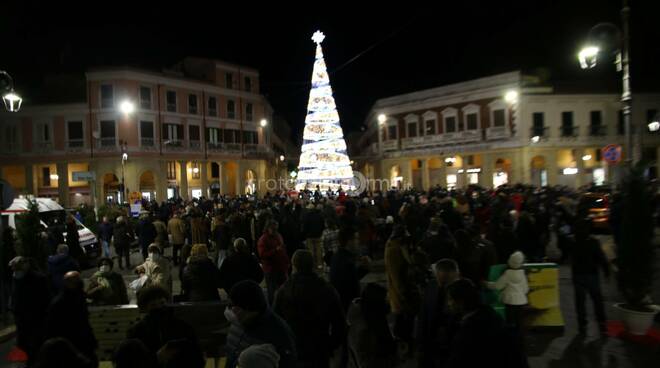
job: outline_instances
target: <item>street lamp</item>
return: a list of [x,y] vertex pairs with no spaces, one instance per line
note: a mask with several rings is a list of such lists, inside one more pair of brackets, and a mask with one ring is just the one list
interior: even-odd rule
[[13,78],[5,71],[0,71],[0,92],[2,92],[2,97],[5,108],[10,112],[19,112],[22,102],[22,98],[14,91],[14,87]]
[[379,125],[383,125],[386,121],[387,120],[387,116],[384,114],[379,114],[377,118]]
[[[608,38],[615,38],[617,42],[616,53],[616,59],[617,71],[622,71],[622,89],[621,100],[626,139],[626,161],[630,164],[634,163],[639,156],[639,151],[641,144],[641,139],[637,144],[633,144],[632,124],[631,120],[632,98],[632,93],[630,85],[630,70],[629,47],[630,43],[629,36],[629,26],[630,8],[628,4],[628,0],[623,0],[621,13],[622,19],[622,29],[611,23],[600,23],[591,28],[588,33],[589,45],[583,48],[578,54],[580,65],[583,69],[589,69],[596,66],[598,56],[601,51],[603,41]],[[640,137],[641,129],[638,129],[637,136]]]
[[650,132],[656,132],[660,130],[660,114],[656,114],[652,119],[647,125],[648,128]]
[[517,103],[518,99],[518,92],[515,90],[511,90],[507,91],[504,97],[505,101],[510,104],[514,104]]
[[280,155],[279,158],[279,160],[283,162],[285,159],[284,155]]
[[532,143],[538,143],[540,140],[540,136],[536,135],[532,137],[531,140]]
[[127,147],[126,142],[121,142],[122,155],[121,158],[121,176],[122,174],[121,183],[121,197],[122,195],[121,202],[127,201],[126,200],[125,176],[125,163],[128,159]]
[[587,161],[591,160],[592,156],[593,155],[587,154],[583,156],[582,155],[582,159],[583,161]]
[[262,127],[266,127],[268,125],[268,121],[265,119],[261,119],[260,122],[260,126]]
[[125,100],[121,102],[119,107],[121,112],[125,114],[125,115],[129,115],[133,113],[135,110],[135,105],[129,100]]

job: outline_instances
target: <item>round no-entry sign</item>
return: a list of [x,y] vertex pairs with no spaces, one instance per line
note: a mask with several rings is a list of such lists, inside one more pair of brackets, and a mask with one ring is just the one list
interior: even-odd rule
[[615,144],[611,144],[602,148],[601,152],[604,160],[611,164],[616,164],[620,162],[622,157],[622,149],[620,145]]

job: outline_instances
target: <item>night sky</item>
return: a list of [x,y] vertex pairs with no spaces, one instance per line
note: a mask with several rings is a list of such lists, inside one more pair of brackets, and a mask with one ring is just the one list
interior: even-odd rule
[[[593,71],[580,71],[575,55],[593,24],[609,21],[620,25],[620,1],[603,0],[513,1],[442,1],[436,6],[406,2],[377,2],[363,9],[356,6],[359,2],[319,2],[323,7],[295,5],[264,6],[254,2],[243,2],[244,7],[229,7],[227,2],[215,2],[214,6],[190,1],[173,4],[158,2],[159,11],[136,8],[137,1],[130,3],[102,1],[94,8],[50,8],[27,2],[4,3],[0,17],[0,67],[14,76],[17,89],[25,92],[27,105],[46,75],[80,72],[91,66],[124,65],[160,70],[187,56],[216,58],[257,68],[261,74],[261,87],[278,114],[289,121],[295,134],[300,134],[303,126],[314,55],[314,44],[309,38],[317,28],[327,34],[323,47],[343,127],[348,131],[358,130],[373,102],[380,98],[512,70],[542,71],[552,82],[615,83],[618,77],[612,65],[603,62]],[[633,90],[660,90],[654,85],[660,82],[660,14],[656,0],[632,0],[632,50]]]

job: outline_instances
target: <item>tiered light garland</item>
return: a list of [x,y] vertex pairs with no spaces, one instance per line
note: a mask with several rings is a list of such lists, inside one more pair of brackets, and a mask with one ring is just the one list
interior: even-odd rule
[[348,156],[338,113],[330,84],[322,51],[321,44],[325,36],[318,30],[311,39],[317,44],[315,61],[313,70],[312,81],[308,105],[308,112],[306,118],[297,179],[298,189],[308,188],[313,189],[318,185],[324,188],[330,187],[335,188],[342,184],[346,190],[351,186],[353,173]]

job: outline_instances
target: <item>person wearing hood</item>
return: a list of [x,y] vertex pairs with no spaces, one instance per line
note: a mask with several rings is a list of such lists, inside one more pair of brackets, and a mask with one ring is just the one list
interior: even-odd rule
[[195,244],[191,249],[191,255],[183,272],[182,285],[183,294],[186,300],[190,302],[217,301],[221,300],[218,290],[221,286],[220,277],[220,272],[213,262],[208,256],[208,247],[204,244]]
[[507,324],[520,330],[521,322],[521,312],[523,307],[528,304],[527,294],[529,290],[528,282],[523,265],[525,258],[523,252],[517,251],[509,256],[508,265],[508,269],[500,276],[496,282],[488,283],[488,287],[492,289],[502,291],[500,296],[505,307]]
[[44,340],[45,317],[50,300],[50,292],[47,278],[33,267],[29,259],[19,256],[12,259],[9,263],[9,267],[13,272],[13,281],[12,294],[10,300],[10,309],[13,313],[16,327],[16,345],[28,355],[28,366],[33,363],[40,346]]
[[162,256],[160,247],[155,244],[151,244],[148,248],[148,256],[144,263],[136,267],[136,273],[142,275],[146,275],[148,279],[147,283],[148,285],[159,286],[166,290],[169,294],[171,292],[172,286],[171,268],[169,260]]
[[63,278],[66,273],[72,271],[80,271],[79,265],[74,258],[69,255],[69,247],[65,244],[59,244],[57,247],[57,254],[48,257],[48,272],[50,276],[53,291],[56,293],[62,288]]
[[96,351],[98,344],[89,321],[89,316],[84,288],[84,284],[79,272],[73,271],[65,274],[63,280],[63,287],[59,294],[53,299],[48,310],[46,320],[46,338],[62,337],[71,342],[85,357],[94,362],[97,362]]
[[285,321],[270,309],[262,288],[252,280],[245,280],[236,284],[229,293],[231,302],[230,306],[225,309],[225,317],[231,323],[227,334],[225,351],[227,358],[225,368],[235,368],[239,362],[239,355],[249,347],[255,345],[272,344],[280,357],[279,368],[292,368],[297,367],[297,361],[296,338],[286,321]]
[[126,287],[122,276],[113,271],[113,260],[110,258],[101,258],[98,263],[98,270],[90,277],[86,291],[87,297],[92,300],[92,305],[123,305],[129,303]]

